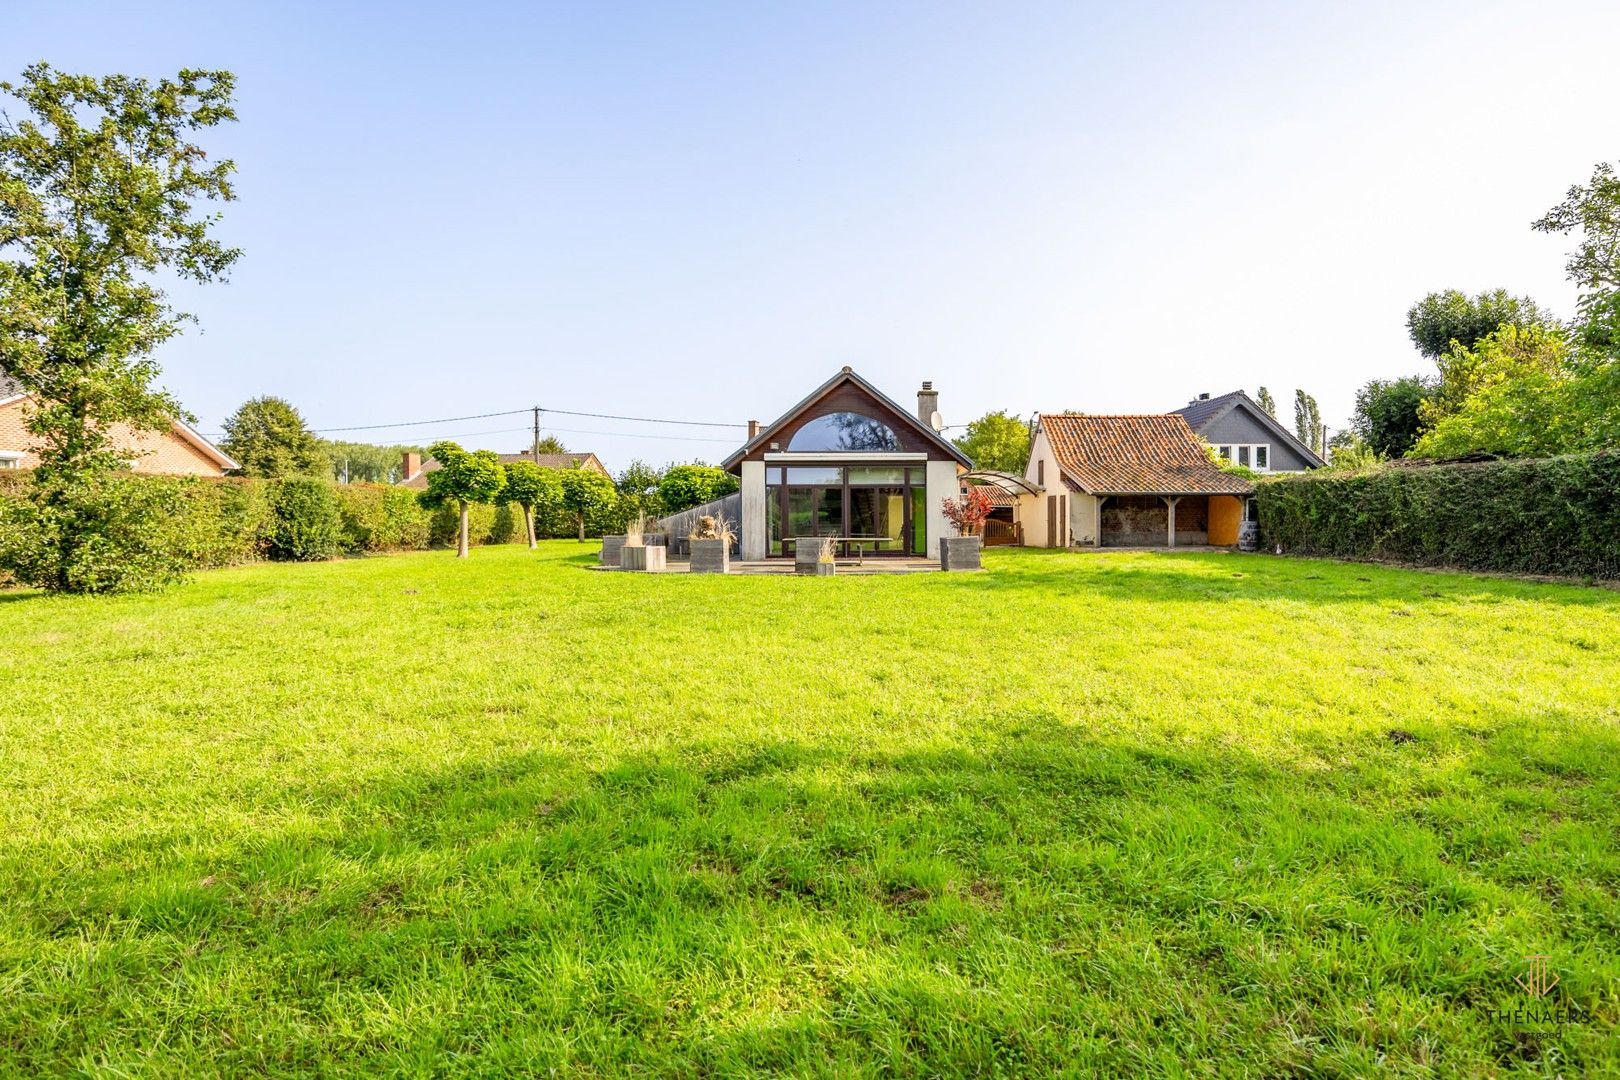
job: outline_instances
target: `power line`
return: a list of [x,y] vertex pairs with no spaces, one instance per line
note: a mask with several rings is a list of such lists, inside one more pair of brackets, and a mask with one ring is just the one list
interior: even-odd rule
[[310,430],[316,433],[371,430],[400,427],[423,426],[434,424],[449,423],[511,415],[528,412],[528,408],[516,410],[430,420],[327,428]]
[[737,440],[732,438],[714,438],[669,436],[647,433],[613,432],[559,428],[547,426],[544,430],[550,432],[596,435],[607,437],[653,439],[661,441],[680,441],[714,443],[722,443],[730,445],[738,445]]
[[[424,426],[530,413],[535,410],[531,407],[521,409],[419,421],[333,427],[309,430],[320,434],[340,432],[375,430],[404,427]],[[558,409],[540,408],[539,412],[563,415],[682,426],[745,428],[747,424],[727,422],[707,422],[586,412]]]
[[626,421],[668,424],[686,426],[739,428],[746,428],[747,424],[731,422],[704,422],[604,414],[581,412],[559,409],[541,408],[540,412],[583,417],[611,419]]

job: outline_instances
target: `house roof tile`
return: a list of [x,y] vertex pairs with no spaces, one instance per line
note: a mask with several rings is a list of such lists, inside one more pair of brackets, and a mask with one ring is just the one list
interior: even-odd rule
[[1155,415],[1044,414],[1039,418],[1069,488],[1091,494],[1247,494],[1253,491],[1251,484],[1216,468],[1183,417],[1175,413]]

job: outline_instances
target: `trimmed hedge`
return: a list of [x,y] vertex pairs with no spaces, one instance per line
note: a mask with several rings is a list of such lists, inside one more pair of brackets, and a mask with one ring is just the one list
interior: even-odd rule
[[1295,554],[1383,560],[1497,572],[1620,579],[1620,450],[1577,455],[1474,463],[1387,466],[1364,473],[1318,472],[1265,480],[1256,486],[1262,544]]
[[[129,497],[141,504],[163,505],[161,523],[145,541],[162,560],[185,571],[223,567],[272,558],[309,558],[383,553],[454,545],[457,521],[454,506],[434,512],[421,507],[414,491],[377,483],[343,485],[315,479],[262,480],[256,479],[122,475],[115,483],[129,487]],[[0,530],[20,543],[0,544],[5,554],[30,562],[26,541],[39,539],[44,523],[30,497],[30,471],[0,473]],[[521,512],[515,507],[471,506],[471,542],[476,545],[523,540]],[[0,586],[8,577],[0,568]]]

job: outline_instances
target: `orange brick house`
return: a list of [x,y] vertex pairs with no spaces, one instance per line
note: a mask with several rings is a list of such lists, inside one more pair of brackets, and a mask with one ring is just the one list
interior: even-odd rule
[[[175,420],[166,432],[137,432],[121,425],[112,428],[111,436],[116,446],[127,454],[133,472],[142,474],[185,475],[220,477],[239,466],[234,460],[184,422]],[[0,470],[33,468],[39,464],[34,436],[27,431],[28,408],[32,397],[11,380],[0,375]]]

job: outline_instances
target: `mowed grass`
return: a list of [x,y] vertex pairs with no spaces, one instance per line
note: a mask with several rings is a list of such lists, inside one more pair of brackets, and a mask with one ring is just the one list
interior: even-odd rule
[[[1613,591],[1232,554],[988,552],[986,574],[822,579],[587,573],[594,547],[508,548],[214,572],[164,596],[108,599],[0,595],[0,1075],[662,1074],[1591,1075],[1620,1073],[1620,595]],[[1513,981],[1538,953],[1562,981],[1541,1004],[1571,1011],[1563,1025],[1492,1016],[1534,1003]]]

